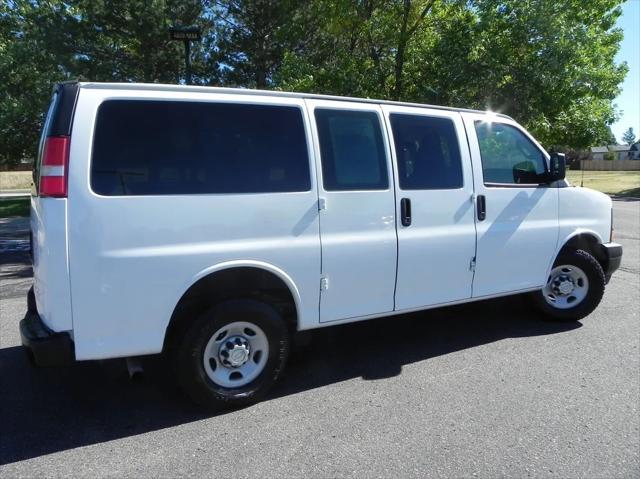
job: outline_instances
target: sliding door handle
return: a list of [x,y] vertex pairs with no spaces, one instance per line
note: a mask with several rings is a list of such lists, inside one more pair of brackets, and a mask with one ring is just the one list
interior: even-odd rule
[[412,221],[411,216],[411,200],[408,198],[401,198],[401,221],[402,225],[406,227],[410,226]]
[[479,195],[476,200],[477,204],[477,215],[478,221],[482,221],[485,220],[486,216],[486,199],[484,195]]

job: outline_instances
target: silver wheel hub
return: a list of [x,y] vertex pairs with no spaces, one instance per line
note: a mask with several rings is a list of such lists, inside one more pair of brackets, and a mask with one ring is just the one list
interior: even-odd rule
[[589,282],[585,272],[581,269],[574,265],[561,265],[553,268],[550,275],[547,283],[542,292],[547,303],[556,308],[561,309],[568,309],[576,306],[582,302],[587,296],[589,288]]
[[247,339],[241,336],[232,336],[221,345],[219,351],[219,356],[220,362],[224,365],[237,368],[246,363],[250,355],[250,345]]
[[205,372],[210,380],[217,385],[227,388],[236,388],[244,386],[258,377],[265,367],[269,356],[269,343],[266,335],[262,329],[252,322],[244,321],[236,321],[220,327],[210,338],[204,350],[202,359]]
[[563,275],[554,280],[553,289],[557,294],[566,295],[570,294],[574,289],[574,283],[572,279],[567,276]]

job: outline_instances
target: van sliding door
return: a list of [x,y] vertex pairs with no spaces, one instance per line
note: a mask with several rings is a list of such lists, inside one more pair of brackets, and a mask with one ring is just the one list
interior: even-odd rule
[[433,109],[384,105],[383,108],[389,130],[392,134],[392,149],[397,170],[396,178],[397,198],[396,204],[398,236],[398,267],[395,300],[395,310],[412,309],[471,298],[476,240],[472,197],[474,189],[468,146],[460,113]]
[[388,312],[393,311],[396,270],[397,242],[395,223],[395,206],[392,171],[380,106],[345,102],[306,100],[312,120],[316,151],[320,208],[320,222],[322,269],[320,311],[320,321],[325,322]]

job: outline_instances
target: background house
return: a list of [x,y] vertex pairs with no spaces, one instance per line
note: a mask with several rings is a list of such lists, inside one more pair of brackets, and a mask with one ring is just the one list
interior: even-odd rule
[[610,152],[614,153],[616,160],[624,160],[629,159],[629,155],[630,145],[609,145],[608,148]]
[[[606,146],[601,146],[591,147],[591,152],[590,159],[595,160],[603,160],[608,159],[612,154],[614,160],[640,159],[640,158],[637,158],[637,150],[634,152],[630,152],[631,146],[629,145],[610,145]],[[634,155],[635,152],[636,158]]]
[[605,154],[609,151],[607,147],[605,146],[597,146],[595,147],[591,147],[591,152],[590,159],[597,160],[601,160],[605,159]]

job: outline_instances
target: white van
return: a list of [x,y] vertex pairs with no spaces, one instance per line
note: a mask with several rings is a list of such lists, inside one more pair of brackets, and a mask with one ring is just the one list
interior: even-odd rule
[[34,277],[26,318],[21,322],[22,341],[38,365],[163,353],[169,354],[180,384],[196,401],[210,405],[243,405],[260,399],[283,372],[292,335],[297,331],[526,292],[547,317],[575,321],[591,313],[601,300],[606,282],[621,263],[622,247],[612,242],[612,202],[605,194],[570,186],[564,179],[564,157],[546,152],[514,119],[494,113],[412,104],[291,93],[168,85],[76,83],[57,85],[46,120],[34,175],[31,217]]

